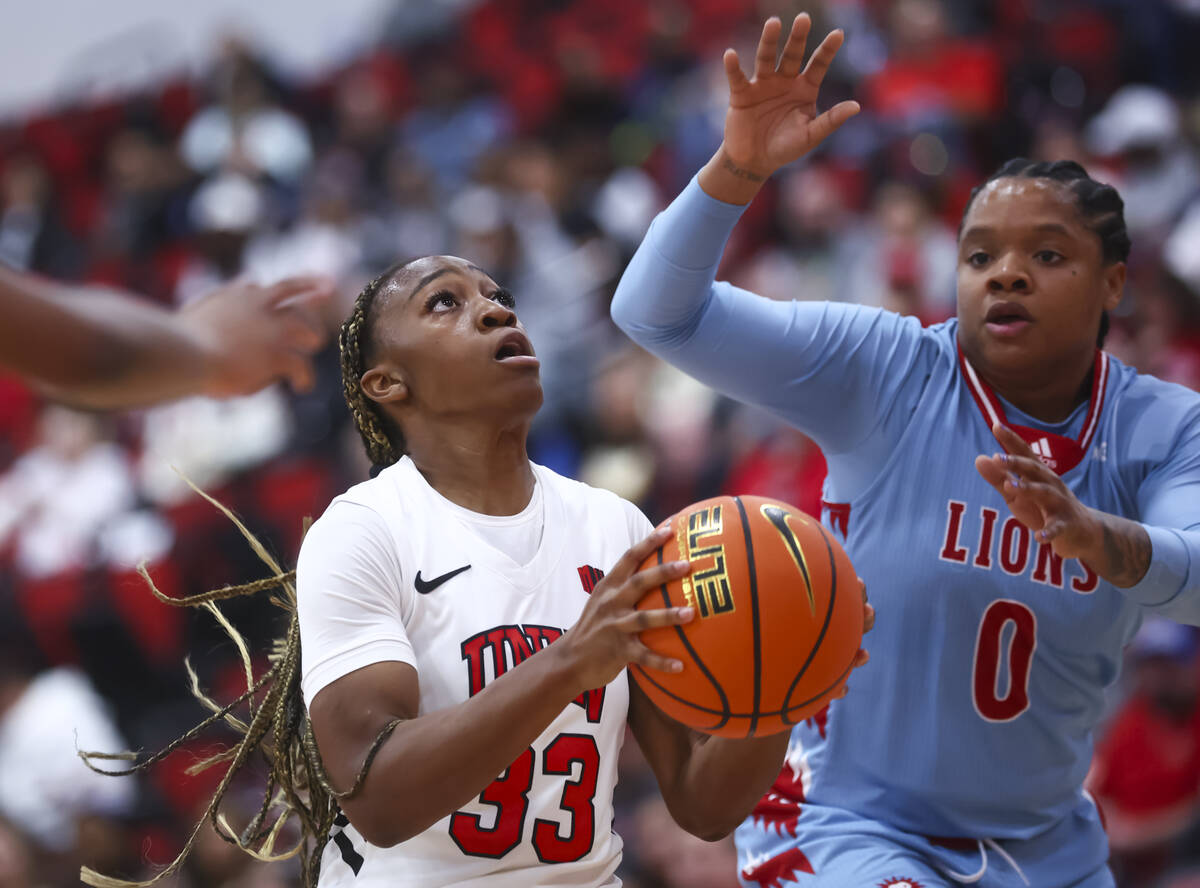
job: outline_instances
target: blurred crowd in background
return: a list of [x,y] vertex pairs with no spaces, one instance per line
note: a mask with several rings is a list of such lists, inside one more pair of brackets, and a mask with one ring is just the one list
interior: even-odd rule
[[[396,260],[437,252],[466,256],[509,287],[541,359],[546,400],[531,437],[534,460],[637,501],[655,522],[688,502],[722,492],[769,494],[818,513],[824,460],[811,442],[762,413],[727,402],[630,346],[607,319],[615,282],[655,213],[679,191],[720,142],[727,91],[719,57],[730,44],[748,59],[764,17],[811,11],[816,35],[842,26],[848,41],[825,83],[823,105],[853,96],[865,110],[816,153],[776,176],[746,213],[727,250],[720,275],[771,298],[854,300],[938,321],[955,313],[956,224],[970,189],[1009,156],[1076,159],[1121,190],[1133,246],[1127,289],[1106,347],[1126,363],[1200,389],[1200,5],[1194,0],[826,0],[801,5],[772,0],[489,0],[450,12],[438,4],[401,4],[370,50],[317,82],[285,82],[252,47],[231,38],[207,78],[162,83],[152,91],[0,123],[0,261],[37,274],[128,289],[167,305],[182,305],[239,276],[267,282],[306,271],[333,276],[344,297],[327,318],[332,331],[366,280]],[[164,594],[180,596],[267,575],[231,522],[189,490],[184,476],[235,510],[284,562],[294,561],[306,517],[369,469],[344,404],[335,345],[320,356],[316,389],[299,395],[280,386],[228,402],[193,399],[125,415],[95,415],[44,402],[13,379],[0,379],[0,888],[74,886],[81,861],[108,873],[145,877],[176,854],[216,782],[213,773],[189,778],[186,767],[230,738],[217,729],[194,739],[137,779],[92,777],[74,749],[160,749],[206,714],[189,694],[185,654],[207,694],[226,702],[246,688],[238,653],[211,616],[156,603],[135,570],[141,561]],[[1139,634],[1100,743],[1091,785],[1106,811],[1122,886],[1200,884],[1200,673],[1195,630],[1154,621]],[[627,744],[615,826],[626,839],[625,883],[636,888],[736,886],[732,843],[703,844],[674,828],[632,743]],[[256,864],[205,828],[188,866],[164,884],[185,888],[271,888],[296,885],[297,866]],[[264,597],[225,605],[262,665],[286,615]],[[252,782],[229,795],[228,818],[244,823],[258,803]]]

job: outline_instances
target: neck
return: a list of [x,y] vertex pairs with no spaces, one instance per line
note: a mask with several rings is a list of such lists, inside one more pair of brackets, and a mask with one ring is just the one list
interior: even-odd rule
[[1026,368],[1015,370],[994,366],[980,360],[977,356],[967,355],[976,371],[997,395],[1026,414],[1043,422],[1053,423],[1065,420],[1079,404],[1086,402],[1090,395],[1095,357],[1095,351],[1091,350],[1085,355],[1065,357],[1041,367],[1032,373]]
[[441,495],[457,505],[480,514],[495,515],[515,515],[528,506],[534,490],[534,476],[526,449],[528,422],[500,429],[464,425],[444,425],[405,432],[410,457],[427,482]]

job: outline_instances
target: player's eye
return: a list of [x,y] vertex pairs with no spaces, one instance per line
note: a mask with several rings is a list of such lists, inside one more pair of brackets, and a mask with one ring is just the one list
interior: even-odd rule
[[987,264],[990,258],[988,254],[982,251],[973,251],[967,258],[967,263],[973,267],[980,268]]
[[515,310],[516,304],[516,297],[511,292],[501,287],[492,294],[492,299],[498,303],[511,310]]
[[447,290],[441,290],[434,293],[426,300],[425,309],[431,312],[435,311],[439,312],[449,310],[457,305],[457,300],[453,293]]
[[1061,254],[1053,250],[1047,249],[1037,251],[1033,257],[1044,264],[1053,264],[1063,258]]

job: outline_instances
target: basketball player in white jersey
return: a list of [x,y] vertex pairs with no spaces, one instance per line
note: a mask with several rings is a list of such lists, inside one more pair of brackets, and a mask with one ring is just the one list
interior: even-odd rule
[[342,331],[343,374],[348,402],[378,474],[337,498],[309,531],[300,555],[297,584],[304,696],[323,762],[335,788],[345,791],[368,762],[361,789],[346,800],[323,853],[320,888],[432,886],[615,886],[622,841],[612,832],[612,794],[627,720],[653,769],[671,813],[683,827],[705,838],[727,834],[748,813],[776,776],[787,746],[787,734],[733,741],[696,734],[660,714],[624,675],[627,662],[673,672],[683,667],[641,645],[637,631],[691,621],[691,608],[634,612],[646,589],[687,573],[686,561],[634,571],[669,535],[656,531],[634,505],[530,463],[525,451],[528,427],[542,400],[537,358],[513,310],[514,298],[481,270],[456,257],[427,257],[393,268],[365,288]]

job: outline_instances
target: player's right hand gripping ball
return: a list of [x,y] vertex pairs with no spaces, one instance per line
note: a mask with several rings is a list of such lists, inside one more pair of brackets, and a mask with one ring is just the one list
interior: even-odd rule
[[696,617],[685,625],[650,629],[639,636],[648,647],[684,662],[684,669],[677,675],[631,665],[632,674],[650,699],[667,715],[699,731],[729,737],[761,736],[782,731],[813,715],[837,696],[847,679],[862,639],[864,610],[857,574],[839,543],[816,519],[786,503],[755,496],[724,496],[697,502],[670,518],[675,536],[649,557],[642,567],[673,560],[690,560],[693,573],[650,591],[638,605],[639,609],[692,605]]

